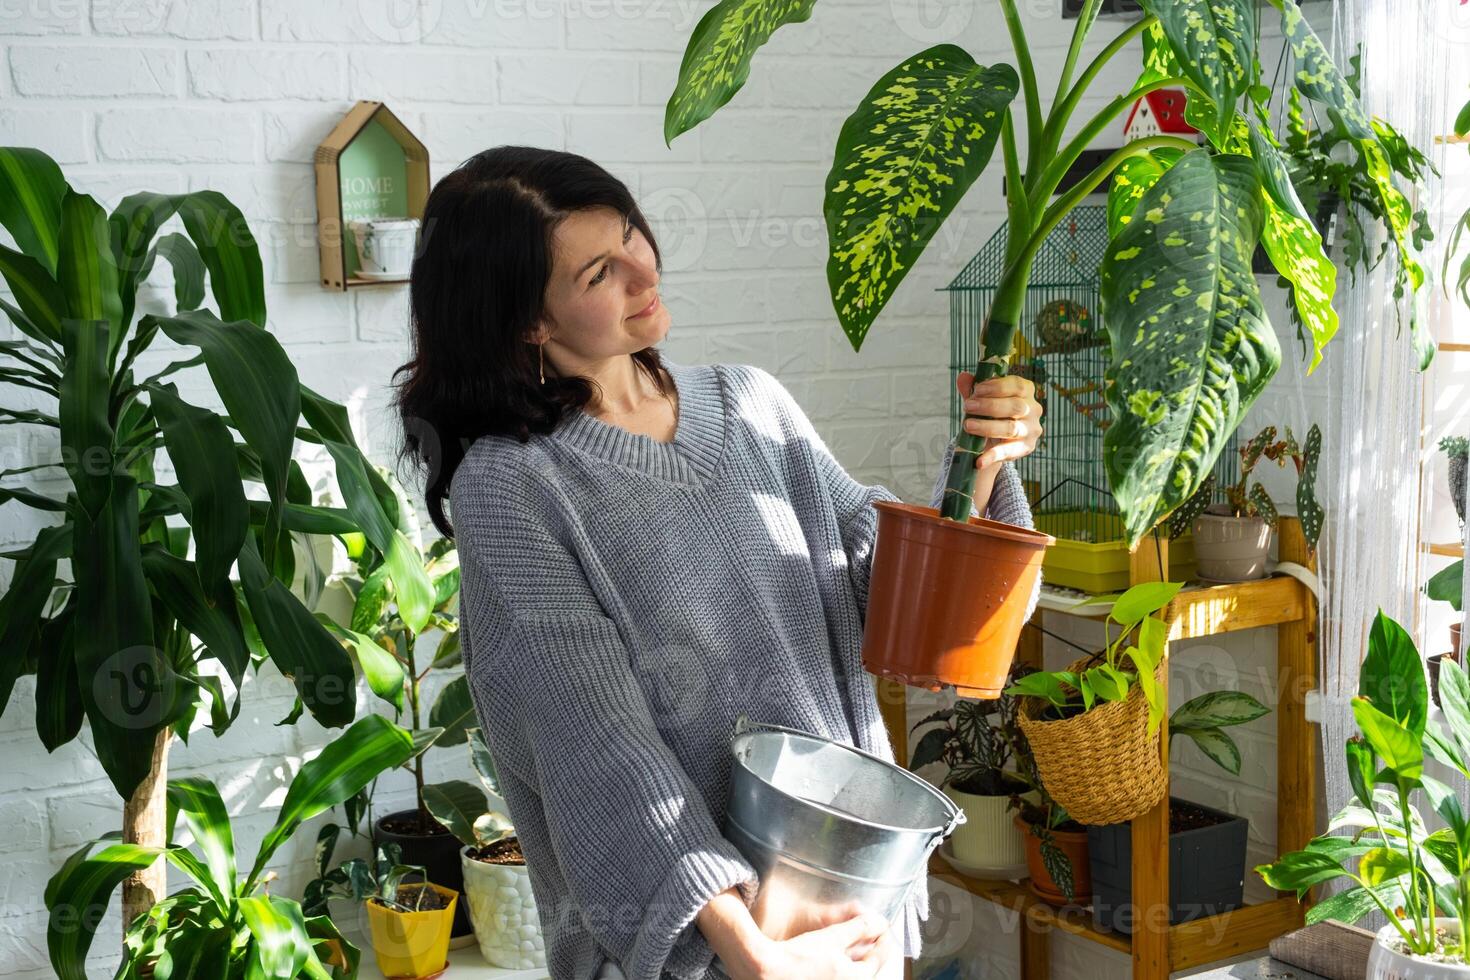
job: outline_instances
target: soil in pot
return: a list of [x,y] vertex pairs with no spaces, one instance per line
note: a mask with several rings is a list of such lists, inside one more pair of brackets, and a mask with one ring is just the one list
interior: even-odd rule
[[1056,541],[1049,534],[972,516],[968,525],[940,517],[938,509],[878,500],[878,534],[872,565],[862,653],[864,668],[875,675],[891,677],[907,685],[936,690],[952,685],[958,696],[997,699],[1004,688],[1046,548]]
[[1074,822],[1069,822],[1049,832],[1056,844],[1070,861],[1073,877],[1072,898],[1068,898],[1066,890],[1054,880],[1043,857],[1042,840],[1036,828],[1018,815],[1013,819],[1025,838],[1026,858],[1029,876],[1028,887],[1041,900],[1053,906],[1087,905],[1093,893],[1088,852],[1088,829]]
[[[1170,797],[1170,923],[1175,924],[1238,908],[1242,905],[1248,823],[1245,818],[1188,801]],[[1136,911],[1132,904],[1132,829],[1130,823],[1088,827],[1094,920],[1101,927],[1131,934]]]
[[447,829],[430,817],[427,823],[427,832],[416,808],[387,814],[375,822],[375,836],[379,843],[390,842],[400,845],[403,864],[425,866],[430,881],[462,893],[456,906],[450,940],[472,941],[473,927],[466,909],[467,903],[463,896],[463,869],[460,858],[461,844]]
[[525,865],[525,860],[517,837],[510,837],[479,848],[470,847],[466,853],[470,859],[489,864],[504,865]]
[[1453,651],[1432,656],[1427,659],[1426,664],[1430,683],[1432,698],[1435,705],[1440,707],[1440,666],[1442,661],[1447,660],[1459,663],[1458,649]]
[[[396,901],[399,906],[415,911],[425,912],[441,910],[448,907],[448,900],[437,890],[422,885],[406,884],[399,887],[396,896]],[[393,908],[376,897],[370,900],[386,908]]]

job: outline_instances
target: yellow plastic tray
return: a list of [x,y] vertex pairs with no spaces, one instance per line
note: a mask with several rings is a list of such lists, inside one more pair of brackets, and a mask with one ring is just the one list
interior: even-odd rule
[[[1043,564],[1044,581],[1049,584],[1100,594],[1124,591],[1129,587],[1129,555],[1123,536],[1122,519],[1116,515],[1101,515],[1083,511],[1042,513],[1035,515],[1036,528],[1057,538],[1056,543],[1047,550]],[[1188,533],[1169,542],[1169,580],[1184,581],[1195,577],[1196,567],[1192,538]],[[1079,540],[1077,535],[1087,529],[1106,539],[1099,541]],[[1141,547],[1149,547],[1147,540]]]

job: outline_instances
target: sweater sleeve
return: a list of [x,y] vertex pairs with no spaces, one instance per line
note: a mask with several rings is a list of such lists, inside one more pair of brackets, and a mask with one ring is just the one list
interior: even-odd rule
[[462,572],[462,618],[473,654],[466,665],[478,715],[497,762],[507,764],[528,798],[515,801],[517,811],[541,815],[553,854],[527,854],[528,864],[554,859],[587,930],[630,980],[658,980],[676,943],[695,943],[706,967],[713,954],[693,923],[697,913],[714,896],[735,885],[750,907],[760,883],[756,871],[719,830],[699,791],[659,732],[649,704],[634,675],[625,639],[612,619],[603,614],[575,556],[539,513],[546,504],[505,489],[456,479],[452,504]]

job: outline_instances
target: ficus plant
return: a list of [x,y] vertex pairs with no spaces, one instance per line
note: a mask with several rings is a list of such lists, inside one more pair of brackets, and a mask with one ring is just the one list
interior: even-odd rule
[[[1353,883],[1347,889],[1314,904],[1307,912],[1308,923],[1329,919],[1354,923],[1376,909],[1394,927],[1405,951],[1414,954],[1441,954],[1460,961],[1470,960],[1470,929],[1449,940],[1436,932],[1436,917],[1470,921],[1470,821],[1460,801],[1470,776],[1470,679],[1456,662],[1444,660],[1439,670],[1444,726],[1429,718],[1429,696],[1422,660],[1409,633],[1380,611],[1370,629],[1368,651],[1360,669],[1358,693],[1350,702],[1359,733],[1344,744],[1345,758],[1353,799],[1332,819],[1326,834],[1256,870],[1269,886],[1304,897],[1312,887],[1344,877]],[[1429,774],[1425,765],[1431,757],[1447,765],[1457,776],[1452,786]],[[1425,801],[1446,825],[1430,833],[1416,803]],[[1334,834],[1347,828],[1353,836]]]
[[[1258,241],[1292,287],[1292,299],[1310,340],[1309,371],[1336,330],[1336,270],[1291,180],[1271,115],[1271,89],[1260,82],[1258,0],[1139,0],[1146,16],[1121,30],[1089,63],[1082,64],[1083,45],[1096,24],[1102,0],[1085,0],[1051,93],[1042,90],[1015,0],[997,0],[1012,42],[1015,64],[982,65],[953,43],[933,46],[902,61],[877,81],[842,126],[825,187],[829,288],[839,323],[855,349],[936,232],[990,162],[998,143],[1005,177],[1008,242],[1006,265],[983,328],[976,382],[1007,372],[1034,258],[1048,235],[1081,200],[1112,177],[1108,208],[1111,239],[1101,269],[1102,301],[1110,344],[1104,394],[1114,420],[1103,440],[1106,468],[1131,546],[1197,490],[1251,404],[1280,366],[1280,347],[1265,314],[1250,262]],[[783,25],[808,20],[817,0],[721,0],[699,21],[690,37],[665,114],[666,142],[708,119],[743,86],[757,50]],[[1352,145],[1364,154],[1412,287],[1424,280],[1413,249],[1410,205],[1394,184],[1381,137],[1294,0],[1272,0],[1293,58],[1292,90],[1337,114]],[[1110,154],[1062,194],[1057,189],[1082,156],[1141,97],[1166,87],[1187,90],[1187,118],[1208,140],[1204,147],[1172,134],[1136,138]],[[1136,82],[1074,128],[1079,107],[1096,103],[1095,83],[1109,61],[1140,41],[1144,65]],[[974,466],[951,465],[940,515],[963,523],[971,515]],[[983,438],[962,432],[954,449],[959,459],[973,461],[983,449]]]
[[[129,195],[108,215],[93,198],[70,187],[56,163],[34,148],[0,148],[0,221],[17,247],[0,246],[0,272],[15,299],[0,306],[21,336],[0,346],[0,379],[29,391],[0,410],[0,424],[27,425],[59,443],[60,460],[6,470],[3,476],[56,477],[64,492],[0,487],[0,499],[31,508],[50,521],[29,545],[2,554],[16,563],[9,588],[0,602],[0,710],[4,710],[19,675],[36,674],[36,731],[49,752],[77,737],[85,720],[100,763],[125,802],[124,841],[138,846],[161,843],[168,744],[174,732],[186,739],[195,712],[206,705],[216,735],[235,719],[244,674],[269,658],[295,686],[297,704],[328,728],[349,724],[356,713],[354,664],[342,645],[288,588],[294,576],[293,538],[315,534],[357,535],[391,567],[403,618],[421,626],[431,614],[432,588],[400,528],[405,509],[363,457],[342,406],[305,387],[267,322],[259,249],[240,211],[218,192]],[[327,448],[346,507],[318,508],[292,451],[297,439]],[[173,268],[173,314],[138,313],[139,291],[161,259]],[[225,412],[186,402],[170,376],[201,365]],[[164,883],[161,864],[124,885],[124,919],[152,905]],[[185,354],[145,377],[139,359],[166,338]],[[166,452],[174,478],[159,475],[160,451]],[[160,232],[176,216],[185,232]],[[237,692],[229,704],[221,675]]]
[[[200,777],[170,780],[167,788],[169,827],[167,843],[159,847],[117,842],[115,832],[81,846],[48,882],[44,897],[50,916],[46,938],[51,962],[60,980],[86,980],[85,962],[98,922],[93,910],[105,907],[112,891],[127,877],[162,857],[188,877],[190,884],[161,899],[125,924],[124,956],[117,980],[192,978],[355,978],[360,954],[325,915],[307,913],[297,901],[268,891],[275,874],[267,871],[268,862],[305,822],[358,792],[376,774],[409,758],[414,744],[411,734],[378,715],[365,715],[303,765],[289,785],[276,820],[264,836],[248,872],[240,874],[229,815],[215,783]],[[178,818],[182,817],[192,841],[188,846],[173,840]]]

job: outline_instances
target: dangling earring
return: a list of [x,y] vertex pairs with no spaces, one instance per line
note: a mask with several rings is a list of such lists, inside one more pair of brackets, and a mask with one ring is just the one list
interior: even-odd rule
[[544,366],[544,342],[538,344],[538,354],[540,374],[540,382],[543,386],[545,383]]

